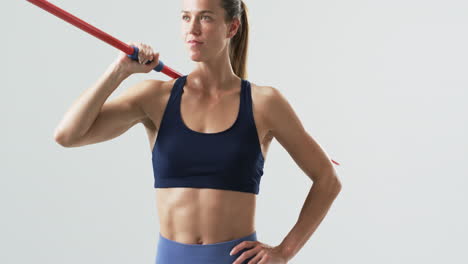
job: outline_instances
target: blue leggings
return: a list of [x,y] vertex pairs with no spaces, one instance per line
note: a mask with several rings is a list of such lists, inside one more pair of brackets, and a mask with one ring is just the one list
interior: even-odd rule
[[[246,251],[252,248],[244,248],[231,257],[229,254],[233,247],[243,241],[257,241],[256,231],[251,234],[240,238],[228,241],[210,244],[190,244],[182,243],[163,237],[160,232],[156,256],[156,264],[231,264],[245,251]],[[255,255],[242,262],[245,264],[255,256]]]

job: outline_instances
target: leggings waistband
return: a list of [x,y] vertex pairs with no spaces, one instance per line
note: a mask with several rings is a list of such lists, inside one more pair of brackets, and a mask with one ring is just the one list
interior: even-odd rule
[[[159,238],[156,257],[156,264],[231,264],[236,259],[245,251],[249,250],[251,248],[245,248],[232,256],[229,255],[230,251],[237,245],[243,241],[257,241],[257,234],[256,231],[246,236],[239,238],[233,240],[210,244],[187,244],[168,239],[159,233]],[[243,262],[247,263],[252,257]]]

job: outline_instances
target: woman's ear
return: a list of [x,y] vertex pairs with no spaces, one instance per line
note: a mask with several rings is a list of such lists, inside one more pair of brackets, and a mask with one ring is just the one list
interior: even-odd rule
[[236,35],[238,30],[239,30],[240,24],[240,20],[238,18],[234,18],[230,23],[230,29],[228,34],[228,38],[232,38]]

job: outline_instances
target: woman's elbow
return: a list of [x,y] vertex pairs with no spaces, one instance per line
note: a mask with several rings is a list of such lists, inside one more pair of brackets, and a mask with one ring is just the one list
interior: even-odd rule
[[70,142],[70,137],[66,132],[62,131],[57,128],[56,128],[54,132],[54,138],[55,142],[64,147],[70,147],[71,143]]

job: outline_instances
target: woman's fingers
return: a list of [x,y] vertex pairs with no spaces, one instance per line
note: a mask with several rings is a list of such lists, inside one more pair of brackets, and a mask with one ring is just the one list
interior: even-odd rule
[[159,53],[153,53],[153,54],[150,60],[152,62],[149,64],[153,66],[153,68],[156,67],[157,64],[159,64]]
[[150,47],[148,47],[148,61],[153,61],[154,59],[154,55],[153,57],[154,52],[152,48]]
[[146,48],[144,44],[141,43],[140,45],[139,58],[139,63],[142,64],[144,60]]
[[139,55],[139,60],[140,64],[145,64],[149,61],[151,60],[152,52],[152,50],[150,46],[143,43],[141,43],[141,52]]
[[138,48],[138,54],[137,58],[138,64],[140,64],[144,67],[140,69],[142,70],[137,70],[137,72],[141,71],[145,72],[149,72],[157,66],[159,62],[159,54],[158,52],[154,52],[153,48],[149,45],[136,41],[131,41],[127,43]]

